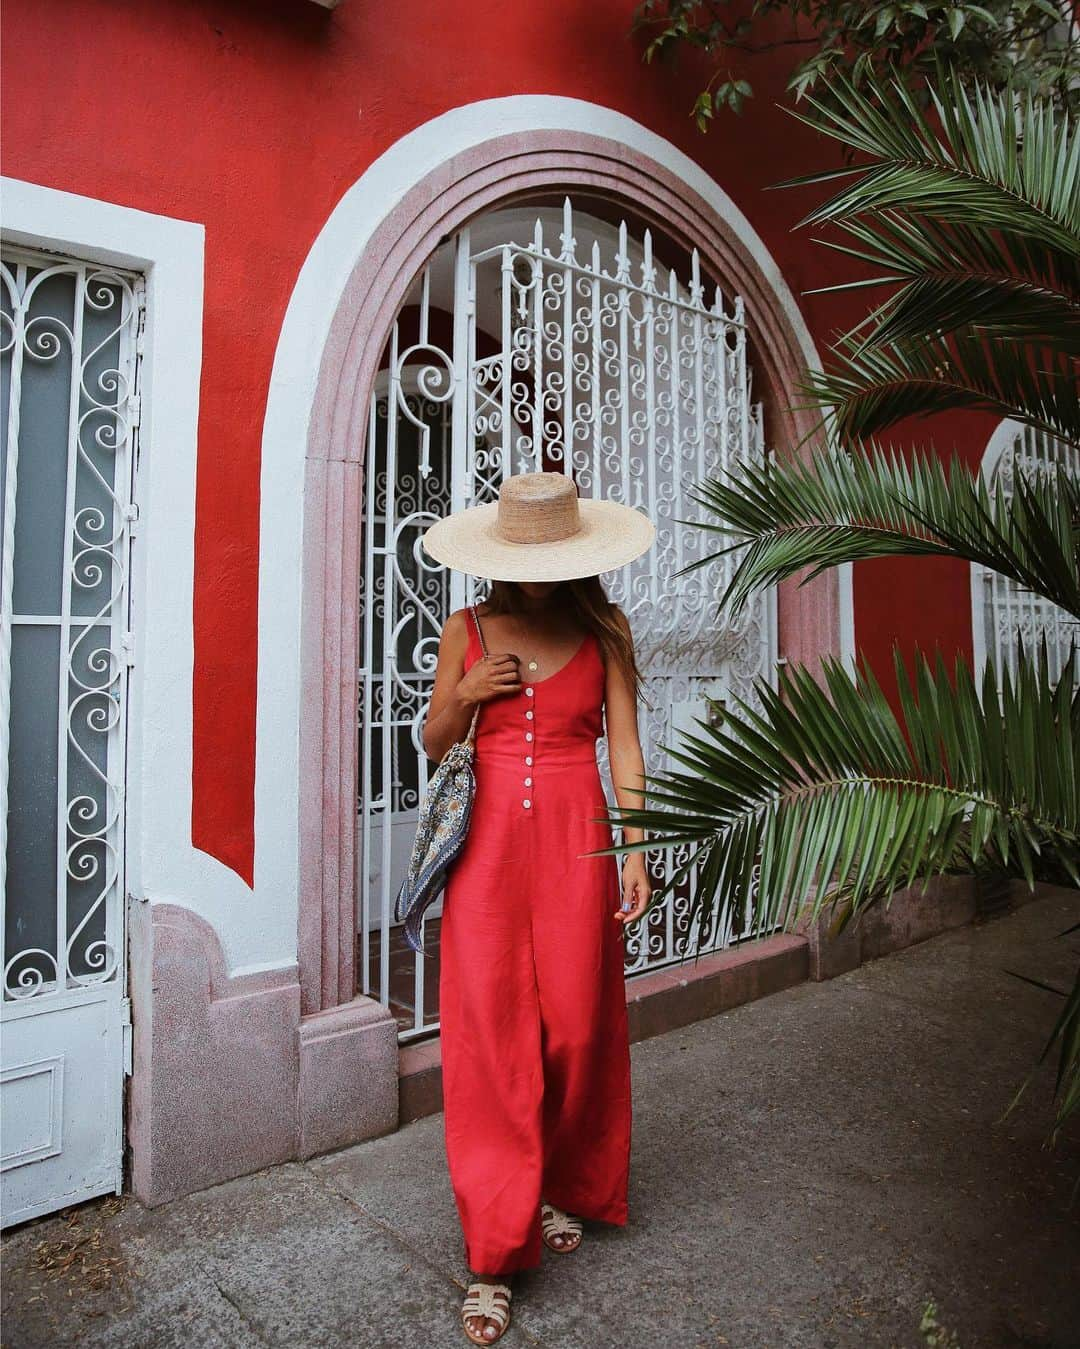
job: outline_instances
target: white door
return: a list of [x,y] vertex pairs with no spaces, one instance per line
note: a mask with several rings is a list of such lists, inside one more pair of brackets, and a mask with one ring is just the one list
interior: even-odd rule
[[139,414],[139,358],[144,319],[144,285],[141,276],[71,258],[5,247],[0,265],[0,464],[2,545],[0,659],[0,816],[4,830],[0,858],[4,886],[0,1099],[3,1125],[0,1218],[5,1226],[108,1191],[120,1191],[122,1180],[122,1102],[129,1033],[125,959],[125,764],[131,660],[130,572],[137,511],[134,500]]

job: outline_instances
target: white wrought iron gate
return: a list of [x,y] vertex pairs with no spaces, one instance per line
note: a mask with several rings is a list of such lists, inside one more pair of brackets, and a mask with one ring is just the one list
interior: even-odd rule
[[[654,259],[651,234],[612,226],[565,201],[563,208],[496,211],[463,230],[437,253],[416,281],[391,332],[368,419],[360,606],[358,878],[361,987],[393,1007],[406,1040],[438,1028],[434,962],[414,961],[392,927],[393,900],[403,873],[429,771],[420,736],[446,614],[483,593],[483,584],[432,564],[418,545],[422,532],[446,511],[495,499],[504,475],[537,469],[570,472],[582,493],[645,509],[658,523],[656,545],[643,559],[605,577],[608,594],[628,613],[650,700],[640,725],[649,771],[657,771],[678,729],[732,692],[751,699],[754,679],[775,669],[775,602],[767,593],[734,618],[717,610],[728,561],[719,559],[679,579],[673,573],[716,546],[703,532],[677,522],[701,515],[688,490],[710,474],[764,453],[760,405],[752,403],[742,300],[707,287],[695,252],[683,279]],[[628,974],[679,961],[698,946],[691,909],[694,875],[628,939]],[[702,944],[716,948],[750,934],[744,915],[730,915]],[[649,860],[655,876],[670,874],[686,856],[654,850]],[[428,946],[437,949],[437,908],[428,920]],[[614,801],[603,743],[601,767],[610,801]]]
[[136,512],[134,490],[139,414],[138,369],[144,310],[142,277],[74,259],[5,248],[0,269],[3,293],[0,326],[2,527],[2,665],[0,669],[0,819],[5,824],[0,859],[4,880],[2,1048],[2,1218],[6,1225],[121,1186],[123,1081],[130,1033],[125,983],[124,885],[125,759],[131,638],[129,577]]
[[[1055,677],[1059,676],[1073,644],[1080,644],[1080,632],[1076,620],[1058,606],[1004,576],[973,563],[972,567],[973,631],[977,673],[988,659],[996,671],[1008,667],[1014,674],[1018,637],[1029,652],[1035,652],[1045,637],[1050,670]],[[1001,424],[1000,433],[1007,438],[998,455],[989,450],[984,470],[988,488],[994,494],[1002,493],[1011,498],[1017,469],[1028,476],[1058,464],[1071,476],[1080,482],[1080,449],[1047,433],[1012,421]]]

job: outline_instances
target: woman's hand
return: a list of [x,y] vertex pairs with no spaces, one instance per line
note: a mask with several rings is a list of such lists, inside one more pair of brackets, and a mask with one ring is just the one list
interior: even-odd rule
[[457,695],[460,701],[469,706],[485,703],[500,695],[521,691],[520,659],[511,653],[487,654],[475,661],[462,677],[457,686]]
[[626,853],[622,871],[622,908],[613,916],[625,926],[641,918],[648,907],[651,897],[652,889],[643,852]]
[[483,703],[500,696],[518,691],[522,688],[518,657],[510,653],[487,654],[465,669],[469,644],[468,611],[462,608],[450,615],[441,632],[433,687],[422,733],[424,750],[430,759],[439,763],[451,747],[465,738],[476,710]]

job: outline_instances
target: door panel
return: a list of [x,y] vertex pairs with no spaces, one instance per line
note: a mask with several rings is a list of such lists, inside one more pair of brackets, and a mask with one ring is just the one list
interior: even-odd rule
[[0,341],[0,479],[3,499],[0,656],[0,816],[5,826],[0,861],[4,884],[1,1102],[5,1121],[0,1204],[5,1225],[120,1186],[122,1105],[127,1013],[124,959],[125,758],[131,652],[130,573],[135,522],[134,484],[138,449],[140,344],[145,311],[142,277],[72,258],[5,248],[0,269],[3,290]]

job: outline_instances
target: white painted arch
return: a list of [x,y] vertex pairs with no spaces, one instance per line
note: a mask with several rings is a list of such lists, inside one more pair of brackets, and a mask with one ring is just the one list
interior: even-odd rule
[[[386,217],[407,193],[447,162],[498,137],[542,131],[604,137],[659,162],[701,198],[736,235],[775,294],[810,369],[820,365],[813,341],[792,292],[757,232],[725,191],[695,162],[663,138],[627,116],[582,100],[540,95],[523,95],[477,102],[455,108],[413,130],[378,158],[342,197],[316,239],[300,271],[284,319],[272,371],[262,440],[255,816],[255,892],[260,914],[273,908],[272,937],[276,949],[263,951],[265,960],[296,954],[280,945],[284,929],[295,931],[298,918],[300,802],[301,644],[305,455],[322,360],[338,305],[358,259]],[[841,653],[849,657],[853,644],[849,568],[840,575]],[[240,925],[251,924],[250,910],[220,934],[227,954],[237,948]]]

